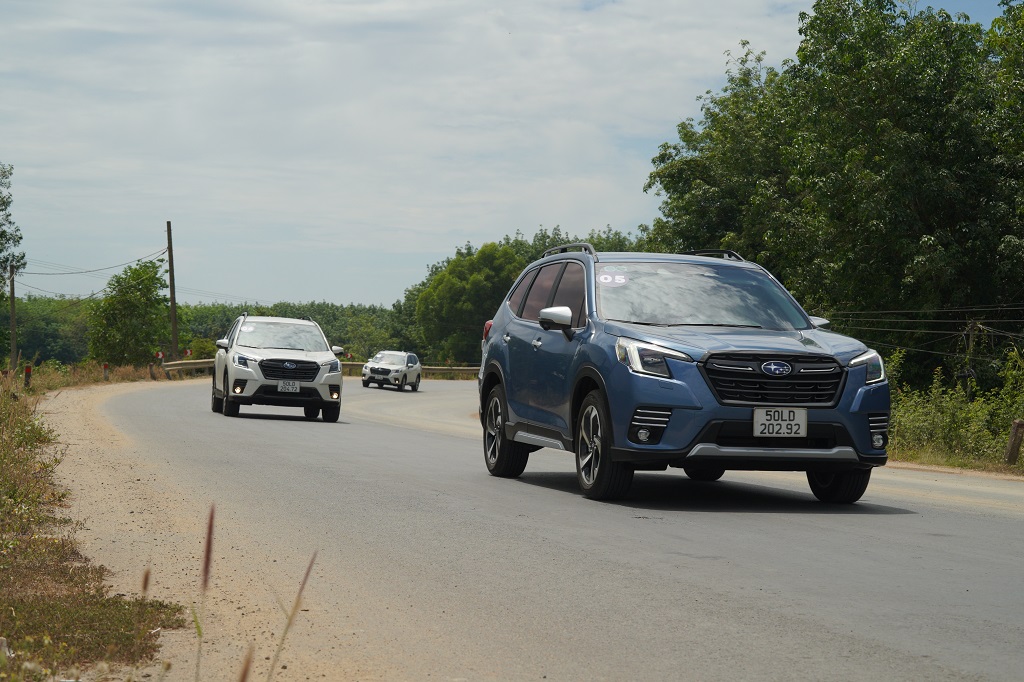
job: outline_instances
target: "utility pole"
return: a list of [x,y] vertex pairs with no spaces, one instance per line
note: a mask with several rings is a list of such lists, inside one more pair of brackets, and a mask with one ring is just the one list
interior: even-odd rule
[[170,310],[171,334],[171,359],[174,360],[178,359],[178,325],[177,321],[174,267],[172,236],[171,221],[167,221],[167,247],[169,270]]
[[11,371],[16,370],[18,361],[16,325],[15,284],[14,280],[15,274],[15,265],[11,262],[9,271],[10,303],[10,346],[11,350],[10,367]]

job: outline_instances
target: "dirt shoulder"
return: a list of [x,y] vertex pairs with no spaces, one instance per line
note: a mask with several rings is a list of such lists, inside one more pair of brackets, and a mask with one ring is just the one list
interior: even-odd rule
[[[233,548],[228,552],[214,550],[215,571],[205,600],[200,600],[200,576],[208,508],[191,499],[189,491],[173,487],[141,456],[135,443],[108,423],[101,408],[109,398],[132,392],[153,390],[162,384],[130,383],[63,390],[48,397],[39,408],[45,422],[56,431],[67,452],[57,471],[58,481],[72,492],[69,516],[83,525],[77,536],[82,552],[94,562],[109,568],[112,593],[139,595],[145,568],[151,568],[150,597],[201,609],[204,637],[201,655],[201,679],[237,679],[250,643],[256,647],[252,679],[265,678],[286,619],[281,604],[291,605],[301,575],[277,575],[273,569],[253,569],[266,564],[266,547]],[[385,663],[362,660],[357,652],[324,656],[322,647],[333,644],[313,635],[314,625],[300,615],[288,638],[275,680],[320,679],[387,679],[387,667]],[[138,670],[108,670],[103,664],[82,679],[86,680],[163,679],[172,682],[195,679],[198,638],[192,626],[182,630],[161,632],[159,660]],[[222,545],[231,543],[230,527],[217,536]],[[163,672],[163,661],[171,662],[170,672]]]

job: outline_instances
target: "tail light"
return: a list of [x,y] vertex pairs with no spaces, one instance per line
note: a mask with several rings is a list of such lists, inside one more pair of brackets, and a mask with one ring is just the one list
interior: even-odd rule
[[483,328],[483,333],[482,337],[484,341],[488,338],[489,332],[493,324],[493,320],[488,320],[485,324]]

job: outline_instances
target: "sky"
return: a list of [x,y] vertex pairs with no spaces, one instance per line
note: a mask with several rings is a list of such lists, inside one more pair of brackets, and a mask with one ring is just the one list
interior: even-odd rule
[[[16,295],[100,296],[108,278],[139,259],[153,257],[167,248],[167,222],[172,226],[176,297],[179,302],[260,303],[321,301],[389,306],[427,276],[427,269],[468,242],[477,247],[520,231],[529,238],[541,227],[579,235],[607,226],[632,234],[659,215],[660,198],[643,190],[660,143],[676,141],[679,121],[700,116],[698,95],[723,87],[728,51],[741,55],[743,39],[775,66],[795,55],[800,12],[812,10],[810,0],[4,0],[0,6],[0,163],[13,165],[11,215],[21,231],[28,265],[16,279]],[[1001,13],[997,0],[937,0],[915,4],[962,12],[986,26]]]

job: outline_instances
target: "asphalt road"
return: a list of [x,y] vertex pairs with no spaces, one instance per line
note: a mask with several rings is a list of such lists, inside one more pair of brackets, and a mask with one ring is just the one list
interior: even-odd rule
[[879,469],[860,504],[832,508],[814,500],[801,473],[729,473],[717,483],[695,483],[676,471],[637,474],[628,499],[613,503],[590,502],[578,493],[572,456],[545,449],[534,454],[520,480],[489,477],[483,463],[474,382],[425,381],[419,393],[363,387],[348,380],[340,423],[306,422],[297,410],[243,406],[240,419],[211,413],[207,384],[193,381],[114,397],[103,408],[112,423],[152,456],[155,468],[198,501],[214,501],[234,543],[256,542],[298,575],[313,551],[318,551],[317,571],[308,588],[305,637],[323,637],[322,655],[356,649],[370,657],[388,658],[394,678],[450,680],[1024,680],[1024,482],[987,477],[891,468]]

